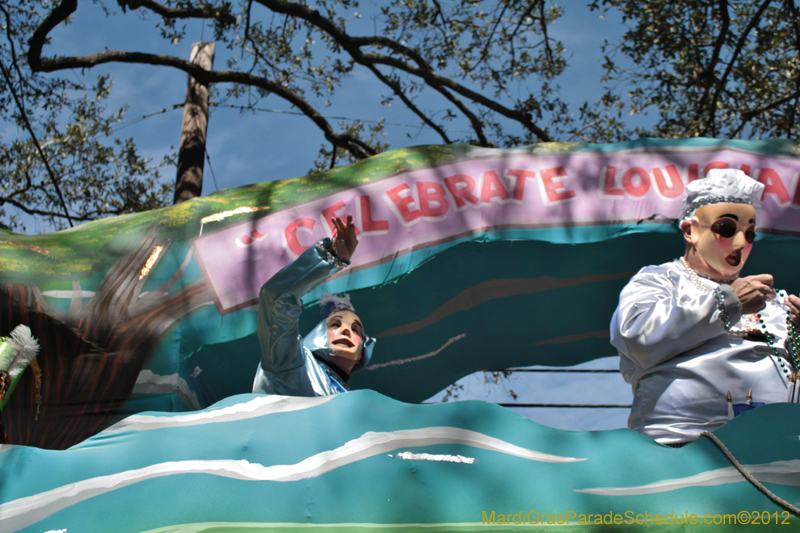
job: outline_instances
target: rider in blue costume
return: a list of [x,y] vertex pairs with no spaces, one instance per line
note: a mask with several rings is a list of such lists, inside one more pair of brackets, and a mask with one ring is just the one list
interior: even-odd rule
[[302,296],[320,285],[334,272],[347,266],[358,243],[352,219],[348,214],[346,224],[337,218],[331,219],[336,229],[333,239],[323,239],[307,250],[292,263],[285,267],[264,284],[259,294],[259,318],[257,332],[262,351],[262,359],[254,379],[253,392],[295,396],[321,396],[338,394],[348,390],[346,382],[350,374],[365,367],[370,359],[375,340],[365,335],[361,321],[347,298],[332,297],[327,303],[323,300],[322,319],[306,337],[299,336],[299,318],[303,309]]

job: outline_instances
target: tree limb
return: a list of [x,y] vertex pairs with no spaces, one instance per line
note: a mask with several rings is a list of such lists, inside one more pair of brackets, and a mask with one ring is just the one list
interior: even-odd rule
[[[540,22],[542,31],[544,38],[543,42],[544,42],[546,54],[549,63],[552,65],[555,63],[552,50],[549,44],[549,39],[547,31],[547,23],[545,15],[545,8],[544,1],[539,1],[540,18]],[[519,21],[516,32],[521,24],[522,20]]]
[[720,96],[732,69],[745,45],[747,37],[758,22],[772,0],[765,0],[751,19],[737,42],[725,71],[718,81],[714,96],[711,102],[711,108],[709,117],[712,130],[712,135],[716,135],[715,117],[717,104],[717,101]]
[[[508,7],[508,4],[505,4],[502,9],[500,14],[495,21],[495,23],[486,40],[486,43],[481,52],[478,64],[484,61],[488,56],[488,51],[494,38],[494,35],[502,19],[502,17]],[[524,14],[520,19],[520,24],[524,16]]]
[[42,149],[34,132],[25,110],[13,86],[10,74],[0,60],[0,69],[6,81],[8,87],[19,110],[24,123],[39,154],[58,195],[59,199],[64,210],[65,217],[72,228],[74,225],[60,189],[58,182],[50,166],[49,162]]
[[445,131],[441,128],[428,117],[408,98],[398,82],[393,81],[383,74],[378,68],[373,65],[367,66],[377,78],[393,90],[394,94],[398,96],[409,109],[414,113],[426,124],[439,134],[446,144],[452,143]]
[[363,61],[387,65],[421,78],[433,88],[442,87],[449,89],[506,117],[521,123],[544,142],[552,142],[553,140],[547,133],[533,123],[529,115],[508,108],[466,87],[459,84],[448,78],[439,75],[432,71],[413,67],[404,62],[388,56],[373,53],[363,55]]
[[29,40],[28,62],[32,71],[35,72],[43,70],[41,57],[42,49],[47,39],[47,35],[60,23],[66,20],[77,8],[77,0],[64,0],[54,9],[53,9],[37,28]]
[[[444,130],[423,114],[403,92],[400,86],[378,71],[377,65],[384,65],[420,79],[454,104],[469,120],[481,145],[491,145],[482,130],[483,122],[453,95],[458,94],[505,117],[518,122],[542,141],[551,141],[551,137],[534,123],[529,113],[508,108],[446,77],[438,75],[418,52],[391,39],[382,36],[353,37],[317,11],[303,5],[283,0],[256,0],[262,5],[276,13],[299,19],[327,34],[351,56],[355,62],[369,69],[398,95],[406,106],[449,143]],[[49,72],[77,68],[89,68],[108,63],[127,63],[166,66],[186,72],[202,84],[223,83],[227,82],[256,87],[279,96],[296,107],[320,129],[328,142],[348,152],[356,159],[363,159],[375,153],[366,143],[348,134],[338,134],[313,106],[294,90],[280,83],[248,73],[232,71],[208,71],[183,59],[167,55],[111,50],[85,56],[43,58],[41,54],[49,32],[58,24],[66,20],[77,8],[77,0],[63,0],[37,28],[29,42],[28,60],[33,72]],[[219,18],[221,12],[211,12],[201,9],[183,9],[171,10],[151,0],[122,0],[126,6],[133,8],[144,7],[164,16],[176,18],[184,17]],[[362,47],[379,47],[389,50],[408,60],[376,53],[364,54]]]
[[732,136],[737,136],[753,118],[769,110],[775,109],[788,102],[794,99],[800,98],[800,88],[793,93],[777,99],[767,104],[756,109],[749,109],[741,112],[740,115],[742,119],[741,123],[732,134]]
[[[786,0],[787,7],[790,14],[789,20],[792,21],[794,42],[798,57],[800,57],[800,14],[794,0]],[[797,99],[800,99],[800,74],[795,77],[796,97],[795,105],[790,107],[790,115],[786,133],[788,138],[790,137],[797,115],[798,102]]]
[[327,140],[339,143],[358,159],[364,159],[376,153],[364,143],[347,134],[337,134],[330,125],[311,104],[294,91],[280,84],[255,75],[232,71],[210,71],[183,59],[172,56],[135,52],[107,51],[87,56],[47,58],[32,57],[32,55],[37,49],[41,53],[41,47],[37,48],[32,47],[29,52],[29,61],[32,67],[37,66],[36,70],[47,72],[76,68],[90,68],[103,64],[113,62],[167,66],[181,70],[192,76],[200,83],[207,84],[229,82],[258,87],[275,94],[290,102],[315,123],[323,132]]
[[182,19],[195,18],[216,20],[222,24],[227,25],[232,25],[236,23],[236,17],[230,14],[228,4],[224,9],[214,10],[208,6],[201,8],[171,8],[163,5],[151,0],[117,0],[117,2],[123,10],[124,13],[127,7],[134,11],[140,7],[144,7],[156,13],[166,19]]
[[[512,110],[472,90],[434,72],[427,64],[420,54],[397,42],[385,37],[351,37],[329,20],[325,18],[317,11],[302,5],[280,0],[255,0],[260,4],[274,11],[287,14],[306,21],[328,34],[347,51],[356,62],[362,65],[375,64],[383,64],[397,69],[422,79],[432,88],[444,87],[521,124],[532,132],[542,141],[549,142],[553,139],[540,128],[534,124],[529,115]],[[413,60],[419,67],[415,67],[401,60],[380,54],[372,53],[364,54],[361,50],[361,46],[383,46],[406,56]]]
[[[695,81],[701,81],[713,75],[714,69],[719,59],[720,54],[725,42],[729,30],[730,20],[727,0],[719,0],[719,9],[722,25],[716,39],[713,52],[708,64],[704,70]],[[713,84],[706,85],[705,93],[701,98],[701,106],[704,103]]]

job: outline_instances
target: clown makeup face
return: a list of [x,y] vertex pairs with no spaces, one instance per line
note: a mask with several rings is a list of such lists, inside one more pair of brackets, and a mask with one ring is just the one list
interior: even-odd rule
[[360,360],[364,341],[364,333],[363,326],[359,318],[354,312],[347,310],[339,310],[334,312],[326,319],[329,344],[333,356],[355,361]]
[[701,274],[721,279],[733,280],[737,278],[751,251],[755,233],[755,210],[752,206],[744,204],[718,204],[701,207],[697,209],[691,221],[691,230],[684,229],[685,238],[693,245],[694,253],[689,253],[690,265]]

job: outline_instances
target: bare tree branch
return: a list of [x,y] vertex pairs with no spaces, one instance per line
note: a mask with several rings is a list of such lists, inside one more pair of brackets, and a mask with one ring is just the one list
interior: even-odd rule
[[58,181],[50,166],[49,162],[36,136],[27,114],[21,101],[15,90],[9,73],[4,66],[2,61],[0,61],[0,69],[15,102],[28,132],[47,171],[57,193],[65,215],[71,227],[74,225],[60,189]]
[[236,23],[236,18],[229,11],[229,4],[223,4],[225,9],[213,10],[209,5],[202,8],[171,8],[150,0],[117,0],[118,4],[122,7],[124,13],[127,7],[134,11],[140,7],[144,7],[167,19],[182,19],[195,18],[216,20],[222,24],[228,25],[232,25]]
[[[478,62],[479,64],[484,61],[489,56],[488,51],[494,38],[494,35],[500,23],[505,12],[508,7],[508,4],[505,4],[502,9],[501,12],[496,19],[495,23],[486,40],[486,42],[481,52]],[[524,17],[520,17],[520,24]]]
[[427,125],[433,129],[442,138],[445,143],[450,144],[451,141],[444,130],[435,123],[407,97],[400,84],[390,79],[382,73],[378,68],[373,65],[367,66],[379,80],[392,89],[395,95],[414,113]]
[[[542,32],[544,37],[543,41],[545,48],[546,52],[546,56],[548,60],[551,65],[555,63],[553,51],[550,46],[550,40],[547,31],[547,23],[545,15],[545,5],[544,1],[539,2],[540,17],[540,21]],[[518,29],[519,24],[516,31],[515,29],[515,34]]]
[[[800,13],[794,0],[786,0],[787,10],[790,15],[789,19],[792,25],[795,48],[800,58]],[[787,125],[786,133],[787,137],[791,136],[797,116],[800,96],[800,72],[795,77],[795,85],[796,89],[795,104],[790,106],[789,115],[789,121]]]
[[765,0],[763,2],[742,33],[734,49],[725,71],[717,82],[715,93],[711,103],[711,108],[709,117],[709,121],[712,135],[716,135],[716,128],[715,121],[717,102],[727,82],[728,77],[740,54],[745,44],[749,34],[759,21],[764,12],[772,0]]
[[[355,37],[348,34],[330,19],[304,5],[283,0],[256,0],[260,4],[276,13],[302,20],[326,34],[357,63],[369,69],[383,83],[388,86],[407,107],[446,142],[451,142],[444,130],[420,110],[407,95],[400,84],[382,73],[376,66],[382,65],[405,73],[421,80],[448,100],[469,120],[476,135],[478,143],[484,146],[492,145],[484,133],[482,120],[457,98],[456,94],[520,124],[542,141],[552,141],[551,137],[534,123],[529,113],[511,109],[469,88],[435,72],[419,52],[392,39],[381,36]],[[183,59],[167,55],[111,50],[85,56],[45,58],[41,56],[49,31],[72,14],[77,8],[77,0],[64,0],[41,23],[29,41],[29,63],[34,71],[51,72],[75,68],[89,68],[108,63],[127,63],[166,66],[184,71],[203,84],[231,83],[255,87],[283,98],[296,107],[322,131],[327,141],[358,159],[363,159],[375,153],[366,143],[348,133],[337,133],[312,105],[296,91],[283,84],[253,74],[234,71],[208,71]],[[207,8],[170,9],[151,0],[123,0],[125,6],[136,9],[142,6],[168,18],[210,18],[229,24],[225,11],[213,12]],[[363,52],[364,47],[377,47],[390,51],[397,56]],[[246,37],[250,37],[249,4]],[[255,45],[254,50],[257,61],[260,56]],[[531,2],[530,9],[539,4]]]
[[[543,141],[548,142],[553,140],[546,132],[534,124],[529,114],[509,109],[499,103],[455,82],[451,79],[437,74],[427,64],[420,54],[397,42],[385,37],[351,37],[328,19],[324,18],[319,12],[302,5],[280,0],[255,0],[262,5],[274,11],[287,14],[306,21],[328,34],[349,53],[356,62],[363,65],[374,64],[383,64],[397,69],[422,79],[432,88],[446,88],[521,124]],[[408,57],[419,66],[415,67],[401,60],[385,55],[374,53],[364,54],[360,48],[364,46],[383,46]]]
[[[235,71],[208,71],[186,60],[172,56],[137,52],[107,51],[87,56],[47,58],[42,58],[35,54],[40,53],[46,34],[38,30],[30,40],[29,62],[34,71],[50,72],[75,68],[90,68],[107,63],[125,63],[167,66],[181,70],[194,77],[199,82],[204,84],[229,82],[258,87],[281,97],[293,104],[320,128],[329,142],[336,142],[358,159],[363,159],[376,153],[369,146],[347,134],[337,134],[330,125],[311,104],[294,91],[282,85],[262,77]],[[56,9],[66,17],[70,15],[72,11]],[[65,0],[62,6],[75,0]]]

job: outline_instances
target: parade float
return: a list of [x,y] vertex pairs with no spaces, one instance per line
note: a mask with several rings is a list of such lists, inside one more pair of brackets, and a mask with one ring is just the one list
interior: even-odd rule
[[[573,432],[544,427],[496,405],[477,402],[418,405],[454,381],[479,369],[535,365],[569,366],[613,354],[607,327],[621,288],[639,268],[679,256],[682,247],[676,223],[685,185],[715,168],[739,168],[765,184],[759,235],[744,274],[770,272],[778,288],[800,293],[800,144],[792,141],[645,140],[610,145],[542,144],[509,151],[459,146],[426,146],[395,150],[331,172],[225,190],[162,210],[104,219],[48,235],[0,234],[0,336],[26,324],[40,345],[34,364],[19,376],[1,411],[7,445],[0,446],[0,522],[3,531],[196,532],[320,529],[327,530],[465,531],[560,525],[592,532],[614,528],[727,530],[744,524],[798,524],[794,512],[800,498],[800,406],[777,403],[748,411],[701,440],[674,450],[631,431]],[[335,397],[295,398],[249,394],[259,357],[256,300],[262,284],[320,238],[331,235],[330,217],[353,213],[361,242],[352,265],[306,296],[302,332],[316,324],[321,291],[349,293],[371,336],[378,338],[370,365],[349,380],[353,392]]]

